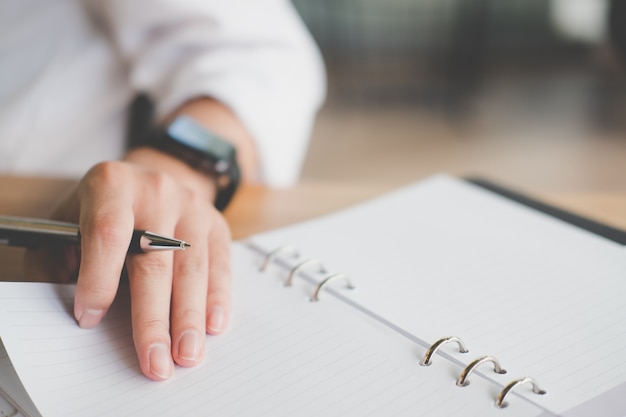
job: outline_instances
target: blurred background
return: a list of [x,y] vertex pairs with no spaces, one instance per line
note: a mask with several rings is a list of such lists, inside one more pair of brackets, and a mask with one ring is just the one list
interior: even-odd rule
[[626,67],[619,51],[625,36],[616,21],[626,27],[625,1],[599,0],[293,0],[296,7],[322,50],[328,71],[329,96],[316,125],[302,177],[303,181],[317,179],[381,184],[392,188],[441,171],[459,175],[479,175],[525,191],[626,191]]

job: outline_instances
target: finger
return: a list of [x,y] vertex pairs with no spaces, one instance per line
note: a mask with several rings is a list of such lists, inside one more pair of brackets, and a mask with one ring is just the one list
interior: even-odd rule
[[84,328],[91,328],[98,324],[110,306],[116,294],[122,269],[132,234],[133,225],[132,200],[132,188],[128,184],[128,174],[122,164],[110,162],[97,165],[86,175],[79,189],[80,209],[79,225],[81,232],[81,259],[75,295],[74,314],[80,326]]
[[209,283],[207,297],[207,332],[211,334],[219,334],[224,332],[227,328],[230,321],[231,307],[231,274],[230,251],[231,238],[230,231],[223,217],[219,216],[215,218],[219,220],[214,224],[209,237]]
[[[131,304],[133,337],[142,372],[149,378],[155,380],[168,379],[173,373],[170,332],[170,304],[172,289],[172,277],[173,255],[172,251],[157,251],[128,257],[127,264],[131,293]],[[179,214],[178,203],[181,199],[178,195],[178,188],[171,178],[159,173],[147,173],[142,180],[142,187],[148,195],[140,195],[141,204],[137,204],[135,215],[136,227],[166,235],[173,235]]]
[[174,360],[181,366],[193,366],[201,362],[204,356],[204,344],[206,332],[206,297],[208,285],[209,269],[209,253],[208,242],[209,226],[206,211],[200,210],[195,210],[181,219],[177,227],[176,234],[193,245],[189,248],[174,255],[174,273],[172,303],[172,333],[173,347],[172,352]]
[[167,379],[173,374],[173,365],[171,355],[171,342],[169,334],[169,310],[171,291],[172,253],[154,252],[130,257],[127,262],[131,293],[131,302],[133,337],[142,372],[148,377],[155,380],[162,380]]

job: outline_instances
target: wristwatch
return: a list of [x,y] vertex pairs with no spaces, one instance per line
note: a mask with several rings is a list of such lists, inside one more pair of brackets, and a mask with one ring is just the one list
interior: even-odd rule
[[240,181],[240,171],[236,159],[236,151],[233,145],[217,136],[190,117],[180,116],[166,127],[152,130],[140,141],[141,145],[149,146],[162,151],[183,161],[191,167],[215,179],[217,187],[217,193],[214,205],[220,211],[224,210],[233,197]]

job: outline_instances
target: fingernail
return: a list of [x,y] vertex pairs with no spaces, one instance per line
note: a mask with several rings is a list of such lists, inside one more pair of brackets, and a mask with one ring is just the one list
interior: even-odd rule
[[104,315],[104,310],[94,309],[86,309],[77,315],[77,320],[80,327],[87,329],[94,328],[98,324],[99,324],[102,319]]
[[182,359],[196,362],[199,358],[200,354],[200,345],[201,347],[200,338],[198,332],[192,329],[189,329],[182,334],[179,340],[178,352],[178,356]]
[[207,331],[214,334],[221,333],[224,329],[224,310],[221,306],[216,306],[212,308],[207,326]]
[[150,347],[149,354],[149,364],[151,373],[161,379],[167,379],[171,377],[173,373],[173,365],[169,349],[164,344],[155,344]]

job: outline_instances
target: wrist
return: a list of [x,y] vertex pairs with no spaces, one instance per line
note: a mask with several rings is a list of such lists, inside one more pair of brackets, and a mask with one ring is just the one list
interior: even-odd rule
[[179,116],[166,127],[157,127],[150,130],[139,139],[139,145],[156,149],[179,160],[197,172],[211,179],[215,186],[215,194],[214,205],[220,211],[224,210],[232,198],[240,182],[240,171],[237,161],[235,147],[229,142],[219,137],[192,118],[187,116]]
[[192,118],[207,129],[230,143],[235,147],[237,154],[237,162],[240,167],[243,181],[256,181],[258,177],[259,164],[257,151],[254,139],[243,124],[233,112],[225,105],[213,99],[206,97],[200,97],[188,101],[169,116],[164,124],[168,124],[180,116],[188,116]]

